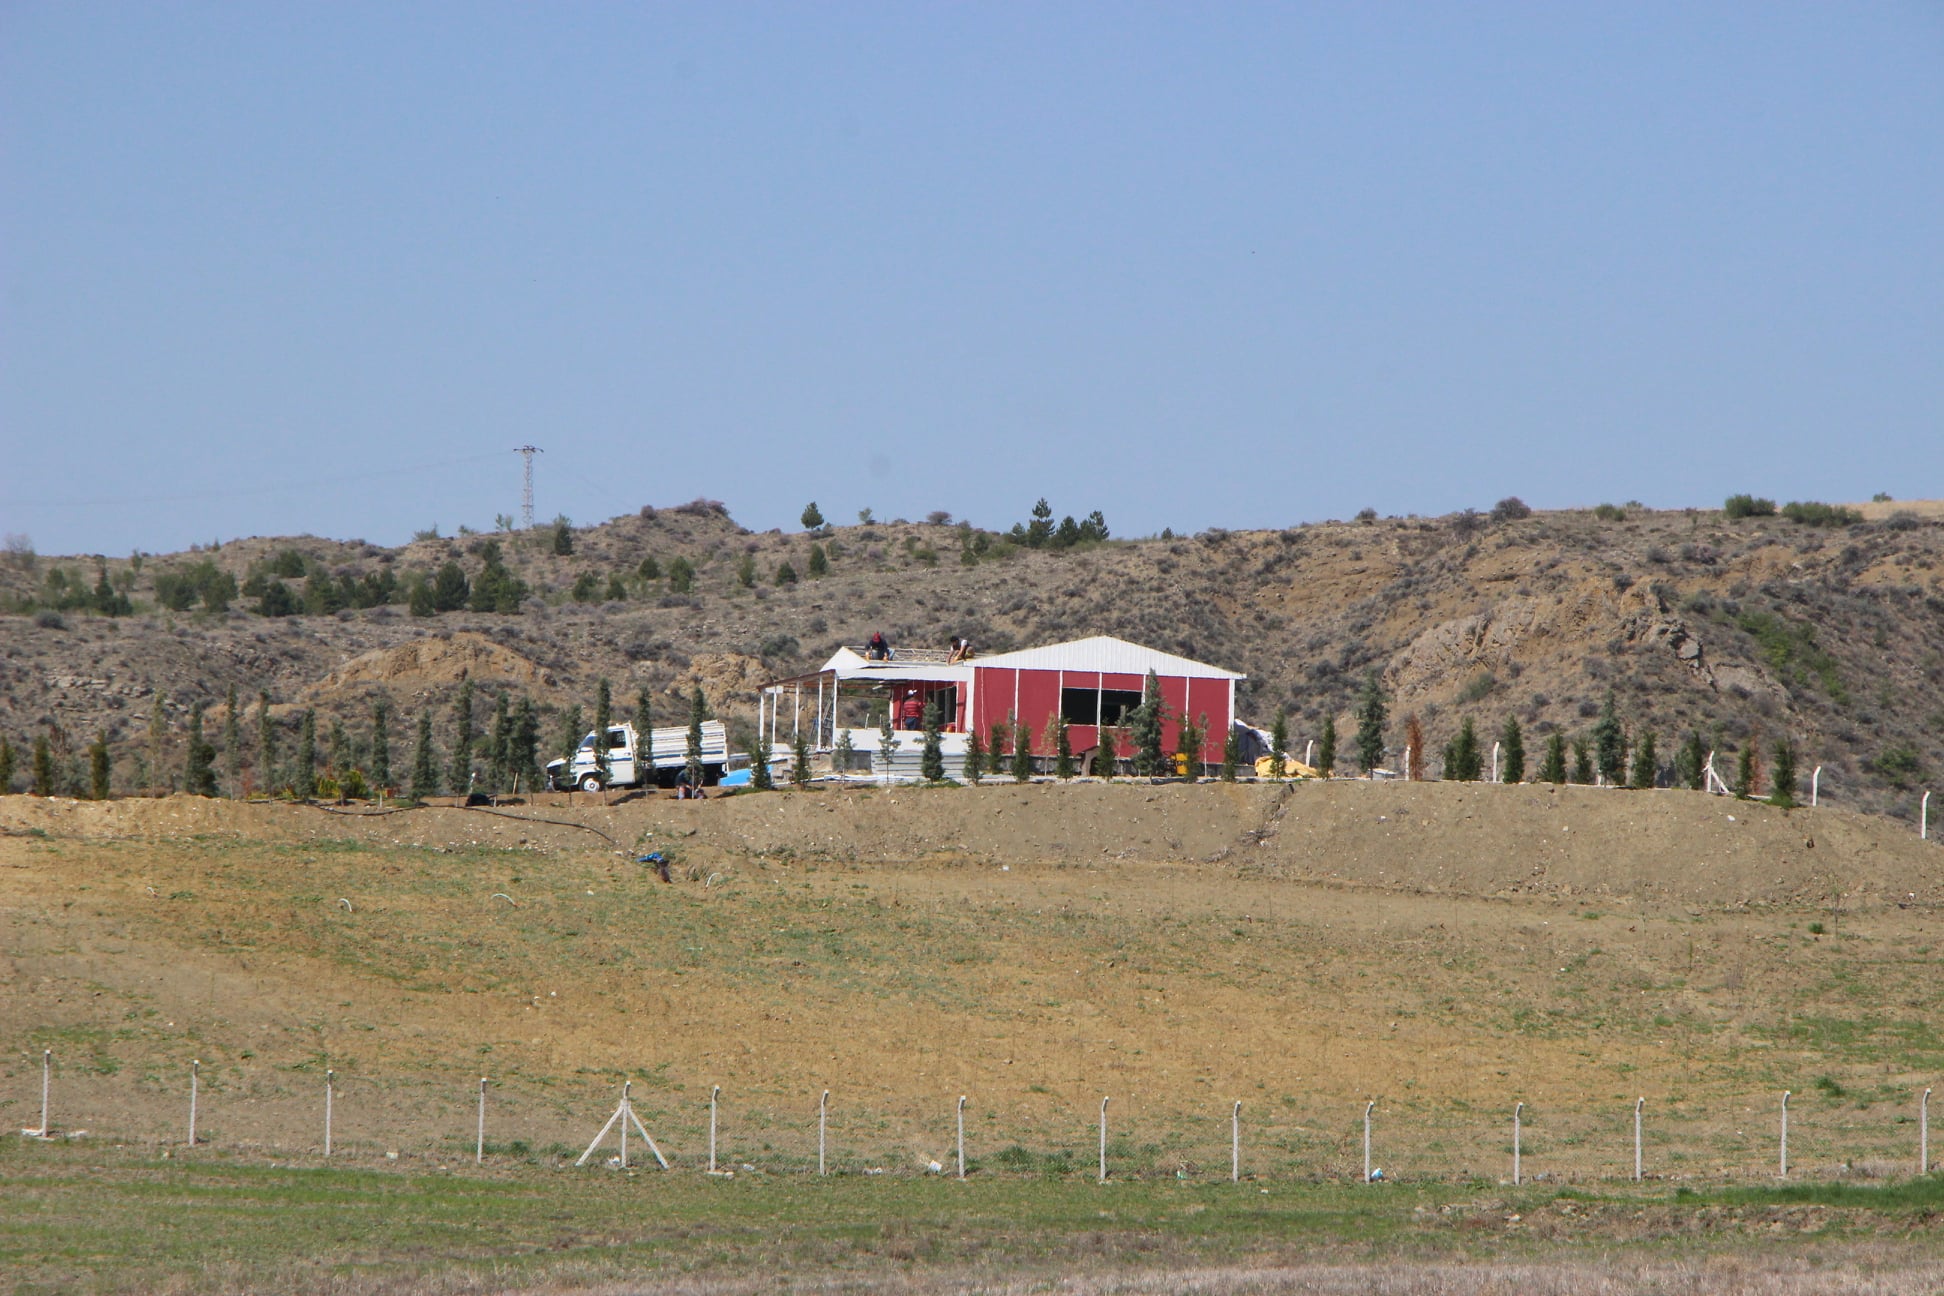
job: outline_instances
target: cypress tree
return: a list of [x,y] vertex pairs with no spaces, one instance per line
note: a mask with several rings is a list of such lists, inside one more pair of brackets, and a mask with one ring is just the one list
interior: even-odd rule
[[488,757],[490,786],[496,793],[505,791],[510,781],[512,730],[512,717],[506,692],[502,691],[496,695],[489,745]]
[[1633,757],[1630,784],[1634,789],[1651,789],[1656,785],[1658,777],[1658,765],[1655,734],[1650,730],[1642,735],[1636,745]]
[[1237,768],[1241,759],[1238,727],[1231,720],[1224,740],[1219,775],[1220,781],[1233,783],[1236,779]]
[[327,766],[341,783],[344,776],[352,764],[349,740],[341,721],[334,717],[329,730]]
[[1542,781],[1556,785],[1561,785],[1567,783],[1566,749],[1563,735],[1556,731],[1548,736],[1546,751],[1540,777]]
[[515,713],[510,761],[515,791],[524,783],[529,792],[538,787],[543,776],[539,764],[540,731],[539,716],[529,695],[523,694]]
[[827,574],[829,568],[827,554],[822,544],[813,543],[810,548],[807,564],[807,570],[810,577],[819,578]]
[[936,783],[944,780],[945,775],[940,728],[942,722],[938,702],[934,699],[927,702],[923,715],[923,745],[921,757],[921,775],[927,782]]
[[1445,748],[1443,777],[1447,780],[1464,781],[1476,781],[1481,777],[1482,761],[1474,725],[1470,717],[1464,717],[1457,738]]
[[1048,718],[1048,729],[1054,733],[1055,771],[1056,777],[1063,780],[1073,778],[1076,772],[1068,724],[1063,715],[1056,712]]
[[236,799],[242,796],[241,775],[241,745],[237,690],[233,684],[228,688],[223,736],[225,777],[230,798]]
[[687,737],[686,764],[692,785],[698,789],[703,785],[704,771],[702,759],[703,725],[706,718],[706,704],[702,688],[697,684],[692,693],[689,725]]
[[1119,735],[1116,729],[1109,727],[1102,727],[1099,731],[1099,745],[1096,757],[1096,773],[1111,780],[1118,773],[1119,747]]
[[11,791],[11,785],[16,757],[12,745],[4,736],[0,736],[0,795],[8,795]]
[[562,717],[563,728],[560,738],[559,754],[570,762],[569,772],[571,777],[571,763],[585,732],[584,717],[579,705],[574,703]]
[[594,721],[596,740],[594,750],[596,767],[604,788],[611,782],[609,731],[612,725],[612,699],[609,681],[602,676],[597,682]]
[[258,702],[258,738],[259,742],[258,775],[265,796],[275,796],[278,788],[278,747],[276,725],[270,711],[270,699],[267,690],[260,690]]
[[390,762],[388,728],[389,706],[387,700],[381,697],[374,702],[373,711],[371,745],[371,765],[372,783],[381,793],[391,787],[392,777]]
[[1316,768],[1324,778],[1332,777],[1336,761],[1337,733],[1334,712],[1326,715],[1324,719],[1318,747]]
[[1006,721],[994,720],[990,727],[990,737],[986,749],[986,769],[996,777],[1004,774],[1006,769],[1004,757],[1009,732],[1010,716]]
[[[473,750],[475,735],[473,715],[474,683],[468,677],[462,683],[454,703],[455,738],[451,758],[449,780],[452,793],[464,797],[470,792],[473,770]],[[597,750],[604,750],[605,737],[597,746]]]
[[1359,725],[1357,737],[1359,763],[1365,775],[1382,766],[1384,752],[1384,730],[1387,714],[1384,696],[1376,672],[1372,671],[1367,676],[1359,708]]
[[752,769],[752,786],[757,790],[774,790],[774,778],[770,763],[771,752],[763,750],[754,754]]
[[1286,709],[1279,707],[1272,725],[1270,739],[1272,767],[1271,777],[1281,780],[1287,772],[1286,751],[1288,744],[1288,729]]
[[970,730],[962,771],[966,780],[976,786],[980,783],[985,771],[985,753],[983,744],[975,727]]
[[1594,730],[1594,741],[1599,775],[1610,785],[1622,786],[1627,773],[1624,731],[1618,718],[1615,691],[1609,688]]
[[297,799],[308,801],[316,795],[316,716],[314,708],[306,708],[300,721],[299,740],[293,783],[293,789]]
[[811,755],[806,732],[799,727],[793,735],[791,781],[795,788],[807,788],[811,780]]
[[[111,778],[112,772],[110,752],[104,734],[98,733],[96,740],[89,748],[91,792],[94,800],[108,800],[111,794]],[[4,780],[0,780],[0,792],[5,791]]]
[[1572,781],[1584,785],[1593,784],[1595,777],[1594,766],[1589,746],[1585,737],[1575,738],[1573,746],[1574,758]]
[[1523,782],[1525,773],[1525,753],[1522,730],[1516,716],[1507,716],[1499,738],[1503,757],[1500,774],[1502,782],[1512,784]]
[[216,777],[211,763],[215,754],[214,747],[205,741],[203,718],[205,706],[199,701],[192,708],[186,757],[185,791],[193,795],[212,797],[216,795]]
[[32,758],[33,795],[50,798],[54,792],[54,766],[49,742],[45,735],[37,735],[34,740]]
[[837,738],[833,748],[833,772],[841,776],[847,776],[854,763],[855,751],[849,728],[842,728],[837,731]]
[[1678,751],[1676,761],[1676,784],[1691,790],[1706,790],[1706,764],[1708,749],[1705,740],[1698,730],[1692,730]]
[[1011,773],[1016,782],[1024,782],[1030,780],[1033,772],[1032,761],[1032,736],[1030,728],[1021,721],[1014,732]]
[[414,800],[422,801],[436,794],[438,785],[435,753],[433,746],[432,726],[430,714],[422,711],[418,719],[417,738],[410,793]]
[[1770,803],[1779,807],[1790,808],[1796,805],[1795,791],[1797,786],[1796,755],[1793,745],[1786,737],[1779,737],[1772,747],[1773,761],[1770,783],[1771,788]]
[[1156,671],[1149,669],[1145,679],[1142,702],[1130,727],[1135,746],[1135,771],[1138,776],[1155,777],[1165,772],[1166,758],[1163,748],[1163,731],[1165,712]]
[[1200,724],[1191,724],[1184,711],[1178,729],[1176,759],[1177,771],[1192,781],[1196,781],[1202,776],[1204,735],[1207,721],[1205,712],[1200,718]]
[[655,777],[651,699],[646,689],[638,689],[633,724],[637,734],[637,781],[646,786],[654,786]]
[[891,712],[891,705],[888,701],[879,719],[879,760],[882,772],[888,783],[896,749],[896,739],[893,718]]

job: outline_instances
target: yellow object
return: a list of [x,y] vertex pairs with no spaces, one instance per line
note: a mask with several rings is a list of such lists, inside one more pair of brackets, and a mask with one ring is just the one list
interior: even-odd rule
[[[1320,778],[1320,772],[1315,768],[1307,765],[1289,756],[1285,756],[1282,778],[1311,779]],[[1258,778],[1277,778],[1274,755],[1267,755],[1257,759],[1254,766]]]

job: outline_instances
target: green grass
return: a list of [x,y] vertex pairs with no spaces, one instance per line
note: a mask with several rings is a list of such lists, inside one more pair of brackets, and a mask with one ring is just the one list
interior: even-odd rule
[[[497,1286],[515,1286],[570,1272],[575,1280],[701,1273],[745,1277],[810,1268],[862,1273],[976,1265],[1003,1271],[1070,1271],[1073,1265],[1143,1267],[1219,1263],[1295,1253],[1341,1261],[1600,1257],[1615,1246],[1688,1252],[1706,1246],[1711,1207],[1778,1208],[1814,1204],[1846,1213],[1828,1228],[1891,1228],[1906,1234],[1912,1258],[1936,1258],[1940,1239],[1918,1226],[1944,1208],[1944,1178],[1863,1186],[1841,1183],[1669,1190],[1660,1185],[1595,1192],[1469,1184],[1256,1183],[1162,1178],[1095,1183],[1090,1167],[1012,1147],[994,1156],[994,1170],[960,1182],[946,1176],[700,1175],[492,1164],[480,1171],[460,1157],[449,1167],[278,1166],[210,1153],[169,1160],[119,1148],[9,1143],[0,1149],[0,1291],[118,1292],[156,1288],[317,1290],[384,1281],[387,1290],[423,1278],[448,1286],[489,1273]],[[1572,1232],[1546,1241],[1505,1226],[1542,1211],[1575,1212]]]

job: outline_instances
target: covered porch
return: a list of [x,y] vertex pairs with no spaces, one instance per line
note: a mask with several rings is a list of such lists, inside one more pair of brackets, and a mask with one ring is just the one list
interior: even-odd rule
[[[900,649],[890,659],[874,660],[847,646],[841,647],[816,671],[770,681],[758,691],[758,746],[770,752],[772,763],[787,763],[800,734],[813,755],[824,757],[837,777],[918,781],[922,751],[922,724],[925,707],[936,703],[941,713],[941,746],[950,778],[958,775],[966,748],[972,666],[948,662],[945,650]],[[836,752],[845,736],[853,756],[848,769],[836,769]],[[884,752],[880,719],[888,712],[893,725],[891,750]]]

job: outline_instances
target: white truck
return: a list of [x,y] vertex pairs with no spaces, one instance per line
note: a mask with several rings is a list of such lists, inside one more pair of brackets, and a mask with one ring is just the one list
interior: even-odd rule
[[[547,786],[558,791],[575,787],[590,792],[612,787],[673,786],[687,761],[689,728],[685,726],[657,727],[651,731],[650,760],[640,761],[641,740],[632,725],[624,722],[610,726],[607,735],[607,773],[604,780],[597,760],[596,735],[592,730],[584,737],[571,759],[557,757],[546,765]],[[701,725],[701,761],[705,786],[719,782],[730,760],[724,723],[711,720]]]

